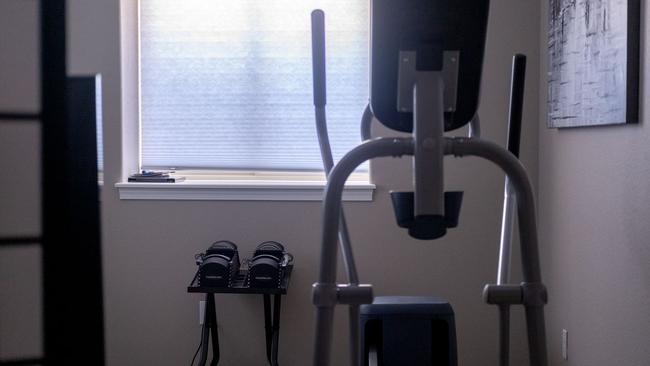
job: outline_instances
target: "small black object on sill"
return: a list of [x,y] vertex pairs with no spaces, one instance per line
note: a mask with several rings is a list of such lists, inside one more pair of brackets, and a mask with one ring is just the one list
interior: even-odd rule
[[172,176],[169,172],[157,171],[149,171],[143,170],[142,172],[130,175],[127,182],[146,183],[173,183],[185,181],[185,177],[176,176]]

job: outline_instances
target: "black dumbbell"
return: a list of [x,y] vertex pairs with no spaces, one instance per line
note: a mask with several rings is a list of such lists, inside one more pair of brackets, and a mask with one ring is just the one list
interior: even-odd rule
[[282,244],[274,241],[267,241],[258,245],[249,264],[249,268],[248,283],[249,287],[260,288],[274,288],[279,287],[283,274],[284,267],[291,262],[292,258],[291,254],[287,253]]
[[229,287],[234,277],[239,271],[240,264],[237,246],[232,242],[224,240],[215,242],[207,249],[205,253],[196,256],[197,265],[199,265],[199,286],[204,287]]

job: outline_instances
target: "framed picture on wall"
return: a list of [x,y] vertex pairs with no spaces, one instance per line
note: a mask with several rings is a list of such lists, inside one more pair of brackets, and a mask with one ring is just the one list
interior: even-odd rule
[[639,110],[639,68],[640,24],[640,0],[550,0],[548,44],[549,58],[548,89],[548,128],[556,128],[637,123]]

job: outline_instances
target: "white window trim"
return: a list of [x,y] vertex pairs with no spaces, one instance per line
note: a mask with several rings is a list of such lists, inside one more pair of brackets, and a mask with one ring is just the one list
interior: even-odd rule
[[[115,184],[121,200],[189,200],[258,201],[321,201],[326,183],[322,173],[250,172],[237,173],[214,171],[207,172],[185,171],[176,173],[186,177],[186,181],[174,183],[139,183],[127,182],[128,175],[137,172],[140,161],[140,117],[139,102],[140,98],[139,63],[139,0],[121,0],[121,34],[122,108],[122,181]],[[366,173],[355,173],[345,185],[343,196],[343,201],[372,201],[376,186],[370,182],[370,172]]]
[[[194,181],[193,180],[175,183],[116,183],[121,200],[149,200],[230,201],[322,201],[325,183],[321,182],[277,181],[234,181],[212,180]],[[375,188],[373,184],[358,182],[347,183],[343,193],[343,200],[362,202],[372,201]]]

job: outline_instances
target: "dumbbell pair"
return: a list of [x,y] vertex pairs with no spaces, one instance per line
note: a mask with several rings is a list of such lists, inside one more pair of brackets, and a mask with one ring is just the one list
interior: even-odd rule
[[[206,287],[232,287],[240,268],[240,261],[237,246],[231,241],[222,240],[214,243],[205,252],[195,256],[196,262],[199,267],[199,286]],[[274,241],[267,241],[258,245],[252,259],[248,260],[248,272],[245,283],[245,287],[266,288],[279,287],[284,273],[284,268],[293,261],[293,256],[285,250],[282,244]]]

